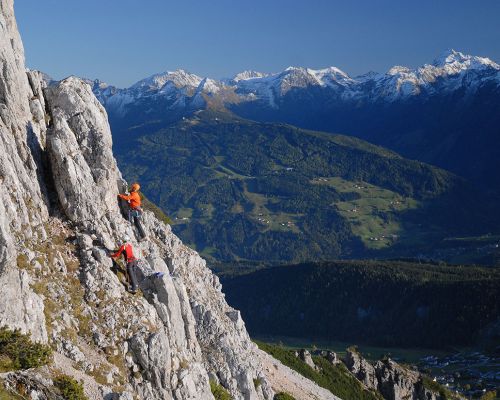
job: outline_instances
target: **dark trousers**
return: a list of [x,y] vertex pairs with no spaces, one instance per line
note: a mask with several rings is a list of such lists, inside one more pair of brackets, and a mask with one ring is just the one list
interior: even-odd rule
[[127,263],[127,272],[129,277],[130,285],[130,289],[134,291],[137,290],[138,286],[137,278],[136,274],[137,262],[136,260],[128,262]]
[[128,214],[128,218],[130,222],[130,223],[134,224],[137,228],[141,237],[141,238],[145,238],[146,234],[143,228],[141,221],[141,211],[135,209],[129,208]]

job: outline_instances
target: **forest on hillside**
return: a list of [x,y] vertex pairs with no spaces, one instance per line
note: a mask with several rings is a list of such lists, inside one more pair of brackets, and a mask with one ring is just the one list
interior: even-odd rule
[[422,254],[428,258],[440,257],[439,249],[447,247],[446,257],[456,256],[461,250],[449,249],[451,242],[443,242],[444,238],[477,235],[496,231],[500,214],[496,208],[494,199],[477,190],[461,179],[445,171],[420,162],[405,159],[392,152],[351,137],[309,131],[283,124],[260,123],[236,118],[227,114],[204,111],[171,126],[157,122],[115,131],[115,152],[122,170],[129,181],[140,181],[145,194],[171,217],[174,231],[186,242],[207,258],[221,261],[248,260],[275,262],[294,262],[342,258],[412,256]]
[[228,302],[240,311],[252,335],[276,335],[333,340],[345,340],[354,343],[368,343],[385,346],[402,346],[440,348],[468,345],[481,341],[497,343],[500,339],[498,329],[494,327],[500,316],[500,269],[469,266],[452,266],[401,261],[341,261],[337,262],[306,263],[290,266],[278,266],[254,270],[235,266],[219,270]]

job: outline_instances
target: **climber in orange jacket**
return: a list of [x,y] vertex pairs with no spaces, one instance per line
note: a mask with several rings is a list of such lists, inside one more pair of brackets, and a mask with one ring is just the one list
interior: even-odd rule
[[137,260],[134,255],[133,250],[131,243],[129,243],[130,239],[128,236],[123,236],[123,243],[118,250],[109,256],[114,259],[120,257],[122,254],[126,263],[126,268],[130,283],[129,292],[133,294],[137,292],[138,287],[136,273],[135,269],[137,268]]
[[129,195],[123,194],[119,194],[118,197],[128,202],[131,209],[140,209],[141,205],[141,200],[140,196],[138,192],[140,189],[140,185],[137,183],[135,183],[131,185],[130,193]]
[[142,213],[141,202],[141,198],[139,194],[140,186],[137,182],[131,185],[130,194],[118,194],[118,197],[123,200],[127,201],[129,209],[128,212],[128,218],[130,222],[136,226],[138,230],[142,240],[146,238],[146,234],[142,226],[141,219]]

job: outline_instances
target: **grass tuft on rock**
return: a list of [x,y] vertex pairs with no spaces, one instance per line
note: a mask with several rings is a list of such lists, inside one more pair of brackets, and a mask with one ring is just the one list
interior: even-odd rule
[[273,399],[274,400],[296,400],[294,397],[289,394],[284,392],[281,392],[276,394],[275,395]]
[[58,389],[65,400],[88,400],[85,394],[83,389],[83,385],[76,380],[66,375],[60,375],[54,380],[54,384]]
[[257,377],[259,378],[254,378],[253,380],[254,386],[256,390],[262,385],[262,381],[263,381],[261,377]]
[[213,380],[210,380],[210,385],[211,391],[215,399],[216,400],[232,400],[232,398],[226,389],[221,385]]
[[0,400],[23,400],[25,399],[21,396],[11,391],[6,389],[3,384],[1,380],[0,381]]
[[0,327],[0,372],[4,372],[23,369],[36,368],[48,364],[51,360],[52,351],[50,347],[46,345],[32,342],[29,336],[21,333],[20,330],[11,330],[6,327]]

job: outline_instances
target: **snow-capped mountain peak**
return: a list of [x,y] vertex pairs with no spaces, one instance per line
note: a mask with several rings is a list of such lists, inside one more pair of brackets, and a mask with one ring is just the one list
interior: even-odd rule
[[341,76],[345,78],[349,78],[349,75],[343,71],[336,67],[333,66],[326,68],[315,71],[318,73],[321,73],[339,76]]
[[343,84],[349,84],[353,82],[353,81],[348,74],[336,67],[329,67],[324,69],[316,70],[308,69],[309,73],[315,76],[322,85]]
[[203,78],[185,71],[184,69],[179,69],[173,72],[169,71],[162,73],[153,75],[145,79],[141,80],[132,86],[131,89],[152,91],[159,90],[168,82],[172,82],[177,88],[186,87],[190,87],[194,88],[198,87]]
[[387,73],[387,75],[392,76],[404,74],[408,74],[412,72],[413,71],[409,68],[404,66],[392,66]]
[[287,68],[281,73],[277,75],[283,84],[293,87],[303,87],[313,85],[323,86],[348,85],[354,81],[343,71],[336,67],[330,67],[316,70],[311,68],[295,67],[292,66]]
[[227,97],[230,101],[267,103],[271,108],[277,108],[285,97],[299,95],[308,92],[313,96],[325,96],[342,101],[392,102],[412,97],[440,93],[449,93],[462,88],[468,91],[476,90],[486,83],[500,86],[500,66],[488,58],[473,56],[453,50],[448,50],[432,62],[417,68],[394,66],[385,73],[369,73],[352,78],[346,73],[335,66],[319,69],[291,66],[278,73],[269,74],[248,70],[239,73],[231,79],[220,81],[201,77],[181,69],[176,71],[156,74],[140,81],[128,89],[117,89],[99,82],[89,82],[100,101],[114,111],[124,112],[130,103],[143,102],[148,105],[159,97],[167,102],[169,109],[183,107],[203,107],[205,103],[203,94],[225,97],[223,93],[228,93],[224,88],[232,88],[238,98],[231,96]]
[[211,94],[215,94],[219,92],[221,88],[221,83],[209,78],[204,78],[200,83],[198,86],[197,91],[199,92],[203,92]]
[[[394,66],[384,75],[374,75],[372,80],[376,83],[377,92],[376,97],[393,101],[398,98],[418,95],[424,92],[433,93],[437,90],[443,91],[452,91],[463,85],[462,78],[463,74],[473,71],[480,74],[474,80],[475,84],[469,79],[466,87],[475,87],[484,80],[493,78],[500,77],[500,66],[488,58],[467,55],[454,50],[447,50],[431,64],[426,64],[421,67],[414,69],[402,66]],[[439,81],[440,88],[436,89],[435,84]]]
[[475,69],[475,70],[487,68],[500,69],[500,66],[489,58],[467,55],[453,49],[449,49],[442,53],[439,57],[435,59],[432,65],[438,68],[442,68],[449,73],[456,73],[466,69]]
[[268,76],[269,74],[251,70],[246,70],[244,71],[239,73],[235,75],[232,79],[233,82],[238,82],[251,79],[258,78],[262,78]]

